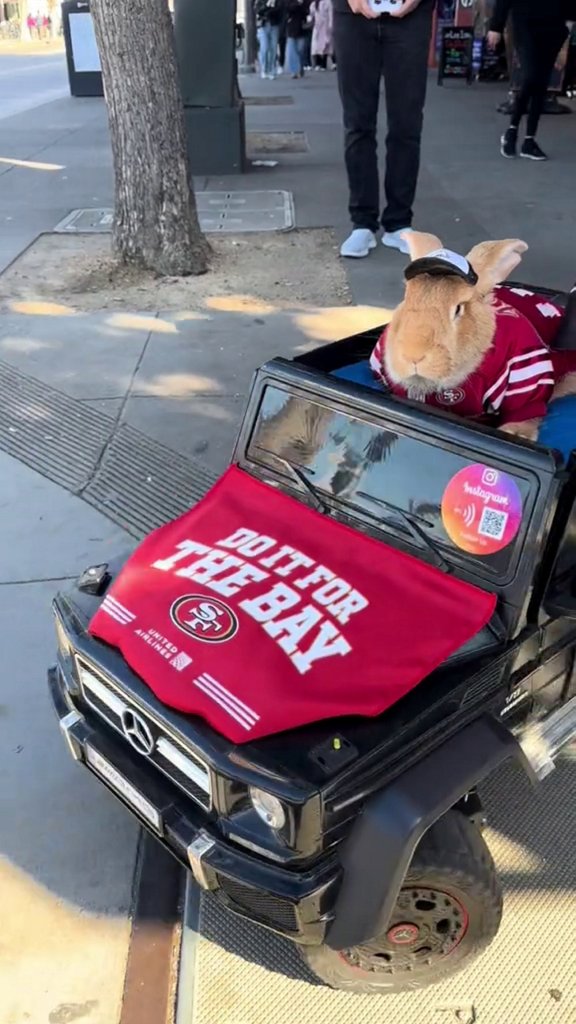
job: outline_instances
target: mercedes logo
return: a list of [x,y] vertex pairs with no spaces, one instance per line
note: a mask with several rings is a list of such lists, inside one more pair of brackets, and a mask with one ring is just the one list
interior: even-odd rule
[[122,713],[121,718],[123,732],[130,744],[141,754],[149,757],[153,752],[155,744],[150,728],[142,717],[129,709],[125,709]]

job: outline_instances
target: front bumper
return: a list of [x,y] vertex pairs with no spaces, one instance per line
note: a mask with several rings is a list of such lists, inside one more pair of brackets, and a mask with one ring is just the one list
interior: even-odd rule
[[333,919],[341,872],[338,863],[331,859],[312,870],[296,871],[268,863],[261,858],[238,850],[218,833],[217,824],[203,808],[188,798],[94,715],[76,708],[68,692],[61,671],[55,667],[48,674],[50,692],[62,732],[72,757],[94,774],[185,868],[191,871],[197,883],[233,912],[302,944],[313,945],[321,944]]

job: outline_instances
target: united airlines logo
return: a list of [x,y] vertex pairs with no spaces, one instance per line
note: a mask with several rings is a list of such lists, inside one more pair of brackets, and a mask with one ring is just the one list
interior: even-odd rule
[[174,602],[170,610],[170,616],[174,624],[181,630],[197,640],[207,643],[223,643],[233,638],[237,633],[239,626],[238,618],[230,607],[219,600],[199,595],[188,595],[180,598]]

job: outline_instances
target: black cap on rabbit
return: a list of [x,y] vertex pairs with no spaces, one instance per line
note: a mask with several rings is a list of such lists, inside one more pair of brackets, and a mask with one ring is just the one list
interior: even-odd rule
[[421,258],[410,263],[405,271],[405,279],[410,280],[417,276],[424,274],[435,276],[456,276],[473,286],[478,282],[478,276],[472,266],[466,258],[448,249],[438,249]]

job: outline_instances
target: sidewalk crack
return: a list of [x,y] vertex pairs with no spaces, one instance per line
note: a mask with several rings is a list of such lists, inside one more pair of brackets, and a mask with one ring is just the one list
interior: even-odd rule
[[[131,375],[129,383],[116,415],[113,420],[110,432],[100,451],[98,456],[87,477],[79,490],[76,492],[79,497],[83,497],[84,493],[90,486],[97,476],[99,472],[107,452],[117,433],[122,421],[125,409],[133,391],[134,383],[147,350],[153,331],[149,331],[145,340],[135,366]],[[160,313],[156,313],[156,319]]]

